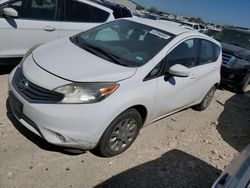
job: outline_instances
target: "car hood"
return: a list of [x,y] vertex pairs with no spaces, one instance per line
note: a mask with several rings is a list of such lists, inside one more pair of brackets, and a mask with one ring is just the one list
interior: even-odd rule
[[249,56],[250,56],[250,50],[234,45],[221,42],[222,48],[224,52],[234,55],[238,57],[245,58]]
[[126,67],[119,65],[113,63],[99,57],[79,47],[74,44],[68,39],[63,39],[61,40],[55,41],[41,46],[34,50],[32,53],[34,61],[43,69],[63,79],[75,82],[114,82],[126,79],[132,76],[136,73],[136,68]]

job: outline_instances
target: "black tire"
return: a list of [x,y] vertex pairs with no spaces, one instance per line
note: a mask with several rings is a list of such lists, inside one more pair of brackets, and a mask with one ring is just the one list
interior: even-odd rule
[[138,111],[134,109],[128,109],[121,114],[116,118],[113,121],[106,130],[103,134],[97,146],[92,152],[96,155],[103,157],[111,157],[119,154],[123,152],[130,147],[135,140],[139,133],[140,129],[142,126],[142,119]]
[[208,107],[212,100],[215,92],[216,91],[216,87],[214,85],[208,92],[201,102],[200,104],[194,106],[193,109],[197,110],[198,111],[202,111],[206,109]]
[[233,91],[238,94],[242,94],[245,93],[250,81],[250,74],[247,74],[240,85],[241,86],[235,87],[234,86]]

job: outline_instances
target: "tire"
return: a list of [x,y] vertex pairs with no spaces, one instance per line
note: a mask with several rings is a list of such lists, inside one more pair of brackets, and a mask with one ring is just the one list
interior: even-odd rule
[[116,118],[113,121],[106,130],[103,134],[96,148],[92,152],[96,155],[103,157],[111,157],[119,154],[123,152],[130,147],[135,140],[139,133],[140,129],[142,126],[142,120],[141,116],[137,110],[133,109],[128,109],[121,114]]
[[212,100],[215,92],[216,91],[216,87],[214,85],[208,92],[201,102],[200,104],[194,106],[193,108],[198,111],[202,111],[206,109],[208,107]]
[[250,74],[247,74],[243,80],[239,87],[234,87],[233,90],[235,93],[240,94],[245,93],[250,81]]

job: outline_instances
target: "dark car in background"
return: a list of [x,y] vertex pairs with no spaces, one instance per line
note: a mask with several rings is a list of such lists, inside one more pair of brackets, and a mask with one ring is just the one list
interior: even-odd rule
[[249,188],[250,186],[250,145],[248,145],[241,153],[241,154],[232,161],[226,168],[219,178],[217,179],[212,187],[213,188]]
[[219,31],[220,33],[220,30],[212,29],[207,29],[203,31],[202,32],[202,33],[207,35],[211,37],[214,37]]
[[215,39],[221,42],[223,53],[223,58],[221,72],[221,86],[225,86],[230,88],[236,93],[244,93],[246,90],[250,80],[250,29],[244,28],[235,27],[233,28],[228,28],[218,33],[214,37]]

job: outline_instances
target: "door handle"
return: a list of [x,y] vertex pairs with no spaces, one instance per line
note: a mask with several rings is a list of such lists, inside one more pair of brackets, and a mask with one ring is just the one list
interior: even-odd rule
[[196,79],[196,74],[192,73],[191,72],[190,79]]
[[47,26],[43,28],[45,30],[43,31],[51,32],[55,31],[55,28],[54,28],[50,26]]

